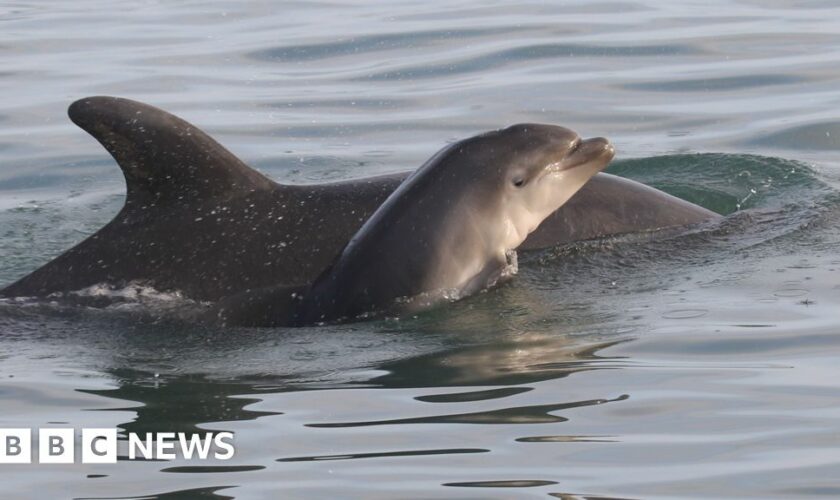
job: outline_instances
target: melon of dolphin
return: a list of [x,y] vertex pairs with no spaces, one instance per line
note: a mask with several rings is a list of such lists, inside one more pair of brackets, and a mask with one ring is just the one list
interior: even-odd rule
[[[410,173],[402,173],[317,185],[280,185],[249,167],[196,126],[155,107],[118,97],[89,97],[73,102],[68,111],[71,120],[99,141],[116,160],[123,173],[127,187],[125,205],[110,223],[71,249],[1,290],[0,296],[41,296],[77,290],[103,283],[117,287],[138,281],[162,291],[180,291],[189,298],[212,301],[244,291],[273,285],[313,283],[368,218]],[[689,224],[716,217],[714,213],[634,181],[599,173],[562,207],[547,217],[519,248],[523,251],[612,235]],[[501,151],[506,146],[500,142],[494,146]]]

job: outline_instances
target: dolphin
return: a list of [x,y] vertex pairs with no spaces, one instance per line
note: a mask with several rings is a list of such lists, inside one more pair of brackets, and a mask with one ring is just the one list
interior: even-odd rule
[[[139,282],[161,291],[179,291],[190,299],[212,302],[242,292],[271,286],[313,283],[369,217],[408,176],[408,172],[316,185],[281,185],[254,170],[197,127],[161,109],[124,98],[99,96],[80,99],[68,107],[69,118],[103,145],[121,168],[127,185],[125,204],[112,221],[82,242],[37,269],[0,290],[0,296],[44,297],[103,284],[119,287]],[[527,251],[620,234],[692,224],[719,217],[710,211],[634,181],[599,172],[564,205],[543,220],[518,248]],[[505,135],[487,139],[494,150],[503,153],[508,146]]]
[[404,181],[359,229],[333,263],[309,287],[277,287],[244,293],[222,301],[214,312],[225,324],[252,326],[301,326],[417,311],[447,300],[458,300],[490,287],[516,272],[516,250],[542,221],[570,199],[591,177],[604,168],[614,156],[614,147],[604,138],[582,140],[574,131],[554,125],[520,124],[457,142],[441,150]]

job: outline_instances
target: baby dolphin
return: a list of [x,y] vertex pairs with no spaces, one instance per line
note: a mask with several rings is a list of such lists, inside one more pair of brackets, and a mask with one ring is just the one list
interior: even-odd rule
[[604,138],[582,140],[574,131],[555,125],[520,124],[460,141],[444,148],[405,180],[366,221],[335,260],[311,285],[299,287],[278,286],[242,293],[221,301],[211,313],[227,325],[260,326],[298,326],[352,320],[379,314],[400,314],[424,309],[444,301],[463,298],[493,285],[516,272],[515,250],[540,223],[573,196],[591,177],[604,168],[614,156],[614,147]]

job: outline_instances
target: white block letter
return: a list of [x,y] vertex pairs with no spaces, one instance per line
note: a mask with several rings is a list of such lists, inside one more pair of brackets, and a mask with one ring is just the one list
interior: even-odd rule
[[0,463],[31,463],[31,433],[30,429],[14,428],[16,429],[0,429]]
[[235,449],[232,442],[234,435],[230,432],[220,432],[214,436],[214,442],[217,447],[225,451],[223,452],[216,451],[215,458],[219,460],[228,460],[234,457]]
[[82,429],[82,463],[117,463],[117,429],[113,428],[109,429],[105,428],[94,428],[90,429]]
[[157,459],[176,459],[177,457],[174,451],[175,444],[172,440],[177,436],[172,432],[162,432],[157,434]]
[[142,441],[138,435],[131,432],[128,436],[128,458],[131,460],[136,460],[138,453],[145,459],[151,459],[155,458],[154,451],[154,441],[151,433],[145,433],[145,441]]
[[75,457],[75,448],[74,444],[75,432],[73,428],[43,428],[39,430],[39,453],[38,457],[39,463],[58,464],[70,464],[74,463]]

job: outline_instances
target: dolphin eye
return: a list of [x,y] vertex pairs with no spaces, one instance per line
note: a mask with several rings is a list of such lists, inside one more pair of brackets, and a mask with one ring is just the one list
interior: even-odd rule
[[521,187],[524,186],[525,182],[526,181],[522,178],[520,177],[514,177],[512,181],[513,185],[517,187]]

